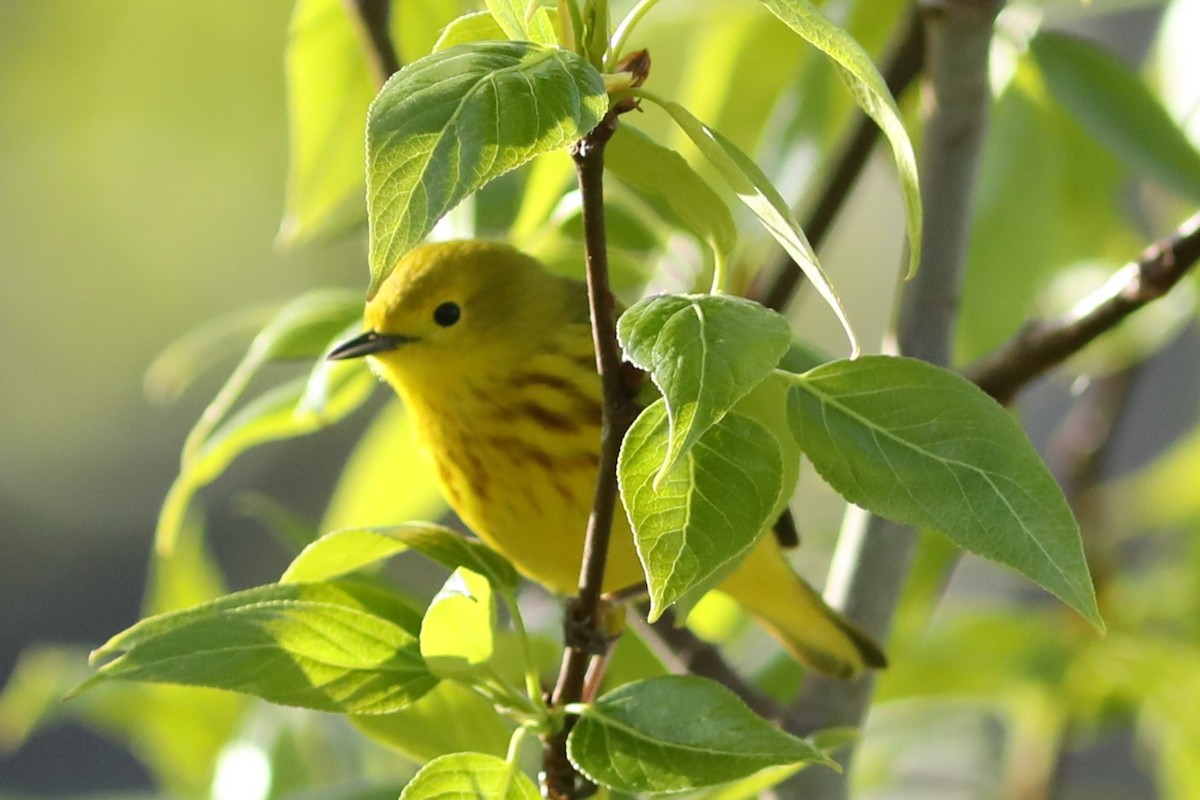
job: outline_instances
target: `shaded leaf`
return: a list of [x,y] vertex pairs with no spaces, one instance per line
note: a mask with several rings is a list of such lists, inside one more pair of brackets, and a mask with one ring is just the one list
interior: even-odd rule
[[1041,30],[1029,43],[1030,51],[1055,97],[1074,115],[1089,133],[1135,170],[1152,178],[1193,200],[1200,200],[1200,154],[1143,81],[1125,64],[1101,48],[1078,37]]
[[694,676],[669,676],[647,679],[618,688],[585,707],[568,740],[568,754],[575,766],[593,781],[623,792],[671,792],[714,785],[746,777],[764,768],[796,763],[831,762],[810,744],[780,730],[753,713],[737,696],[717,683]]
[[852,354],[857,355],[859,347],[839,297],[821,267],[817,257],[789,206],[769,180],[752,160],[723,135],[703,124],[681,105],[640,90],[639,95],[662,107],[708,159],[739,198],[758,218],[771,235],[795,261],[839,320],[852,346]]
[[661,145],[631,126],[620,126],[605,148],[605,167],[669,219],[714,249],[719,256],[726,256],[733,250],[737,240],[736,226],[726,204],[677,152]]
[[828,19],[809,0],[760,0],[772,13],[808,42],[830,57],[840,68],[842,76],[860,108],[877,124],[889,142],[900,180],[906,211],[909,246],[909,275],[914,274],[920,259],[923,215],[915,153],[894,100],[871,58],[851,36]]
[[886,518],[939,530],[964,549],[1013,567],[1063,600],[1098,628],[1103,628],[1075,520],[1059,488],[1016,420],[980,389],[957,374],[914,359],[872,356],[853,361],[831,362],[794,378],[791,408],[796,439],[823,478],[847,500]]
[[510,726],[489,701],[474,691],[454,681],[442,681],[428,693],[398,711],[381,715],[351,715],[349,719],[352,725],[376,742],[393,749],[421,764],[442,755],[464,751],[478,752],[501,756],[505,754],[510,736]]
[[649,373],[665,398],[670,425],[667,451],[660,472],[669,472],[708,428],[719,420],[733,405],[770,374],[790,346],[790,328],[785,317],[750,300],[729,295],[660,295],[642,300],[623,313],[618,324],[618,336],[627,360]]
[[661,399],[646,409],[628,430],[619,458],[618,473],[621,496],[634,531],[636,547],[644,569],[651,600],[650,621],[656,620],[669,605],[707,589],[736,566],[768,524],[781,490],[782,470],[779,447],[771,433],[749,418],[732,411],[709,428],[677,466],[657,481],[655,477],[667,451],[667,415]]

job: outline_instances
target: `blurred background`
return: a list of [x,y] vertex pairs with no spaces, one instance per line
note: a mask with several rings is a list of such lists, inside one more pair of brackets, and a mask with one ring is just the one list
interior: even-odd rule
[[[178,470],[183,439],[227,372],[206,373],[172,405],[155,402],[143,389],[145,370],[166,345],[198,325],[237,308],[280,303],[318,285],[366,288],[366,251],[361,237],[282,252],[273,246],[283,209],[288,140],[283,58],[293,0],[166,2],[159,0],[0,0],[0,342],[0,682],[2,687],[22,650],[34,642],[77,645],[81,677],[86,652],[139,618],[158,507]],[[996,112],[996,132],[985,156],[977,258],[992,268],[993,283],[968,284],[962,350],[976,354],[1011,331],[1039,293],[1075,299],[1086,289],[1050,271],[1087,257],[1092,243],[1104,237],[1104,257],[1128,258],[1179,221],[1182,203],[1134,183],[1126,169],[1056,117],[1046,122],[1012,99]],[[246,489],[266,493],[310,521],[320,517],[347,455],[370,415],[360,412],[330,432],[250,451],[200,495],[212,544],[232,589],[273,581],[289,558],[261,526],[237,509]],[[1197,408],[1197,338],[1193,311],[1186,306],[1138,353],[1154,352],[1125,396],[1128,408],[1106,448],[1097,482],[1133,473],[1194,424]],[[880,153],[822,252],[865,343],[879,339],[893,301],[875,273],[858,265],[899,263],[903,221],[891,165]],[[1167,99],[1182,109],[1198,101],[1195,37],[1200,2],[1084,2],[1042,4],[1061,10],[1065,27],[1102,42],[1132,65],[1160,63]],[[0,728],[0,797],[53,796],[149,788],[149,777],[128,750],[68,720],[35,733],[18,751],[8,752]],[[902,740],[913,725],[925,725],[930,746],[914,757],[913,773],[947,784],[929,765],[959,764],[959,772],[1002,762],[995,714],[945,700],[928,705],[895,703],[874,723]],[[1030,160],[1022,135],[1077,148],[1081,159],[1120,188],[1121,227],[1099,234],[1085,220],[1068,246],[1025,241],[1027,263],[1010,265],[1022,230],[1062,227],[1050,212],[1077,204],[1067,191],[1049,201],[1032,180],[1069,179],[1074,165]],[[1153,797],[1149,761],[1133,741],[1140,711],[1116,709],[1116,724],[1095,734],[1081,757],[1068,752],[1058,776],[1075,788],[1059,797]],[[800,558],[818,581],[843,508],[810,474],[801,488],[806,544]],[[966,558],[952,585],[952,600],[992,610],[1030,589],[1000,569]],[[1069,375],[1041,382],[1022,404],[1034,440],[1052,459],[1071,396]],[[810,296],[799,303],[798,330],[838,353],[841,337]],[[1126,547],[1136,563],[1151,563],[1165,553],[1187,553],[1193,576],[1200,557],[1173,537]],[[1183,462],[1174,498],[1200,494],[1200,446]],[[668,30],[691,12],[691,4],[663,3],[658,21]],[[1192,518],[1130,523],[1193,531],[1197,504],[1183,504]],[[1166,41],[1159,27],[1164,5],[1188,34]],[[928,688],[907,685],[898,671],[893,696],[919,695]],[[976,624],[974,643],[984,648],[1002,637]],[[665,80],[685,59],[657,61],[655,77]],[[685,50],[690,40],[678,37],[658,51]],[[1028,195],[1017,216],[1004,203]],[[1191,114],[1193,141],[1200,140],[1199,115]],[[706,84],[688,99],[703,108]],[[717,44],[720,30],[695,37]]]
[[[204,378],[173,405],[154,404],[142,392],[146,368],[167,344],[204,321],[239,307],[278,303],[317,285],[366,286],[365,246],[355,236],[346,244],[279,253],[272,245],[282,214],[287,145],[283,57],[292,0],[204,2],[38,0],[0,3],[0,336],[0,603],[0,686],[23,647],[34,641],[74,643],[90,649],[138,618],[157,511],[178,469],[181,442],[233,362]],[[351,423],[326,435],[249,452],[205,496],[216,545],[233,587],[272,581],[287,560],[255,523],[234,512],[237,487],[254,486],[317,518],[356,431]],[[135,786],[146,781],[131,754],[66,722],[36,735],[16,754],[0,752],[0,793],[46,794]],[[301,463],[304,469],[279,470],[282,462]]]

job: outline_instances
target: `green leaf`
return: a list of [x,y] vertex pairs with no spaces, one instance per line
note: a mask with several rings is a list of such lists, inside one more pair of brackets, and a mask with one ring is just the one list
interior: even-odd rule
[[216,396],[207,407],[185,441],[182,459],[185,465],[205,443],[215,429],[225,417],[263,365],[276,360],[311,358],[322,354],[328,347],[330,340],[361,316],[362,300],[345,290],[318,290],[298,297],[279,310],[254,338],[245,355]]
[[1093,44],[1075,36],[1043,31],[1029,41],[1030,51],[1055,97],[1072,113],[1089,133],[1133,169],[1154,179],[1193,200],[1200,200],[1200,154],[1143,81],[1119,59]]
[[1103,629],[1075,521],[1061,491],[1014,418],[977,387],[956,374],[914,359],[873,356],[853,361],[836,361],[795,377],[791,408],[796,437],[821,476],[846,499],[872,512],[908,524],[936,528],[966,550],[1013,567],[1065,601],[1098,628]]
[[605,148],[605,167],[667,218],[713,248],[718,257],[728,256],[738,241],[736,227],[727,205],[677,152],[661,145],[631,126],[620,126]]
[[309,380],[303,377],[269,390],[249,403],[214,430],[187,460],[165,498],[156,529],[156,548],[160,555],[171,555],[190,503],[196,492],[220,476],[238,455],[260,444],[305,435],[321,429],[344,417],[363,403],[377,383],[368,370],[360,369],[337,373],[340,381],[330,386],[319,411],[308,406]]
[[382,526],[397,520],[439,518],[446,506],[437,484],[435,471],[428,468],[416,445],[411,420],[400,402],[393,400],[386,405],[360,438],[340,474],[319,529],[325,531],[354,527]]
[[639,89],[637,94],[662,107],[708,159],[739,198],[759,219],[767,230],[795,261],[839,320],[852,346],[852,355],[857,355],[859,347],[839,297],[820,265],[817,257],[789,206],[769,180],[751,159],[720,133],[707,127],[679,104],[663,99]]
[[464,567],[487,578],[500,591],[514,591],[519,582],[519,577],[511,565],[500,555],[479,542],[465,537],[451,529],[430,523],[411,522],[402,525],[378,528],[360,528],[330,532],[314,542],[296,557],[280,579],[280,583],[301,583],[325,580],[340,576],[390,557],[411,548],[452,570]]
[[507,37],[512,40],[533,42],[545,45],[555,45],[557,40],[553,27],[548,16],[543,8],[535,8],[531,15],[527,15],[527,9],[531,4],[525,0],[485,0],[485,5]]
[[791,330],[785,317],[752,301],[728,295],[659,295],[645,299],[628,309],[618,321],[618,336],[627,360],[648,372],[665,397],[670,424],[668,448],[659,473],[666,474],[684,457],[702,434],[773,370],[789,347]]
[[400,796],[400,800],[540,800],[540,794],[533,782],[513,765],[498,757],[477,753],[456,753],[437,758],[425,765],[406,787]]
[[424,696],[397,711],[382,715],[352,715],[348,718],[352,725],[374,741],[399,752],[420,764],[442,755],[464,751],[487,753],[498,756],[505,755],[511,733],[510,726],[489,701],[471,689],[454,681],[442,681]]
[[298,0],[292,15],[285,54],[285,69],[287,80],[290,148],[284,216],[277,239],[283,244],[292,245],[342,231],[365,220],[362,133],[367,111],[377,87],[367,65],[359,38],[342,0]]
[[622,792],[672,792],[714,785],[746,777],[764,768],[797,763],[830,762],[810,744],[780,730],[753,713],[737,696],[717,683],[694,676],[664,676],[624,685],[584,708],[568,739],[568,755],[577,768],[592,781]]
[[503,40],[508,36],[490,11],[480,11],[463,15],[455,19],[445,27],[432,49],[436,53],[458,45],[482,41]]
[[143,385],[146,396],[154,403],[168,404],[175,402],[202,372],[225,359],[243,351],[260,329],[269,322],[277,309],[265,307],[256,307],[238,310],[211,320],[188,332],[170,344],[158,355],[147,369]]
[[650,620],[657,619],[669,605],[707,589],[737,565],[769,523],[781,490],[782,468],[779,447],[772,435],[758,423],[733,411],[703,433],[688,454],[658,482],[655,477],[667,451],[667,413],[661,399],[644,410],[627,433],[619,456],[618,475],[622,499],[633,527],[638,553],[645,571],[651,601]]
[[480,674],[480,667],[486,667],[494,652],[494,631],[496,620],[496,609],[494,595],[486,577],[460,567],[454,571],[431,602],[424,617],[419,640],[421,654],[431,672],[441,678],[467,679]]
[[876,123],[889,141],[899,177],[906,210],[909,245],[909,275],[914,274],[920,259],[923,213],[915,154],[894,99],[868,53],[847,33],[828,19],[808,0],[760,0],[771,12],[805,40],[831,58],[839,66],[842,76],[860,108]]
[[248,694],[276,703],[344,713],[374,714],[391,712],[422,696],[438,682],[421,661],[411,611],[393,595],[351,584],[296,584],[263,586],[230,595],[193,608],[146,619],[114,637],[93,653],[93,660],[111,658],[86,685],[113,679],[210,687]]
[[437,220],[468,194],[537,155],[568,144],[594,128],[608,108],[607,96],[599,72],[573,53],[528,42],[481,42],[456,47],[422,58],[399,71],[389,80],[370,108],[367,132],[367,174],[370,233],[371,296],[398,260],[425,237]]

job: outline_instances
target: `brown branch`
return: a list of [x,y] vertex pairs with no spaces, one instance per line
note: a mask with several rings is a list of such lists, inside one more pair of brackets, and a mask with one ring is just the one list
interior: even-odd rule
[[390,37],[390,0],[343,0],[344,5],[359,36],[367,56],[368,64],[376,83],[381,86],[390,76],[401,68],[401,63]]
[[1099,290],[1081,301],[1067,314],[1055,320],[1037,320],[1029,322],[1011,339],[977,361],[966,370],[966,375],[1000,403],[1007,405],[1026,384],[1081,350],[1100,335],[1111,329],[1135,311],[1169,291],[1200,259],[1200,212],[1187,220],[1170,236],[1148,247],[1137,261],[1128,264],[1120,270]]
[[[567,648],[551,701],[556,708],[582,700],[590,660],[605,650],[606,636],[601,595],[617,494],[616,465],[620,444],[636,412],[633,398],[623,376],[613,300],[609,287],[603,197],[603,157],[606,144],[616,130],[618,109],[612,110],[595,129],[572,146],[571,155],[575,164],[582,197],[588,292],[597,366],[602,386],[602,433],[597,485],[585,541],[578,596],[567,603],[564,627]],[[592,788],[578,776],[566,756],[566,741],[574,719],[568,717],[562,730],[545,738],[543,746],[543,786],[547,797],[568,799],[582,796]]]
[[[878,127],[867,115],[859,111],[856,116],[852,132],[842,147],[816,195],[818,199],[801,226],[814,249],[820,247],[861,174],[880,135]],[[911,11],[904,25],[903,33],[886,57],[882,75],[892,95],[898,97],[919,76],[924,58],[924,39],[918,13]],[[767,307],[780,310],[790,301],[803,279],[803,273],[793,259],[782,252],[779,261],[769,272],[776,277],[764,294],[762,301]]]

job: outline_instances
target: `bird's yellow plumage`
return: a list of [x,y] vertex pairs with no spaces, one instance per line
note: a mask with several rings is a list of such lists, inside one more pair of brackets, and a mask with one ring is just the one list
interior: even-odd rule
[[[506,245],[483,242],[452,242],[422,246],[401,260],[365,309],[366,334],[338,348],[333,357],[369,356],[373,366],[400,394],[415,422],[421,442],[431,458],[446,498],[465,523],[482,539],[509,558],[524,575],[556,591],[568,594],[576,589],[586,525],[594,494],[600,441],[601,389],[595,365],[584,284],[549,273],[536,261]],[[719,586],[771,630],[795,655],[820,670],[847,677],[884,662],[878,647],[830,609],[787,565],[772,536],[764,536],[742,565]],[[627,519],[617,512],[605,581],[606,591],[634,585],[644,580]]]

